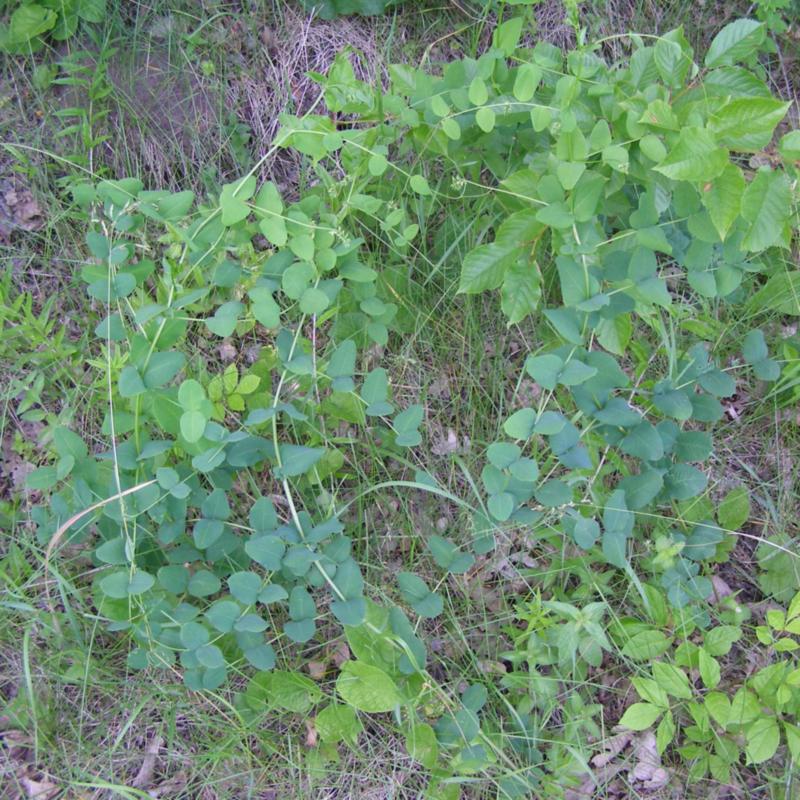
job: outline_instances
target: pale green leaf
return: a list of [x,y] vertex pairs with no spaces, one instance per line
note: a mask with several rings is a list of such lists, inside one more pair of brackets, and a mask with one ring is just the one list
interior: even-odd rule
[[712,41],[707,51],[704,64],[708,68],[713,68],[725,65],[731,65],[748,58],[756,52],[765,38],[765,28],[763,23],[752,19],[738,19],[722,28]]
[[758,764],[768,760],[774,755],[780,742],[780,733],[776,717],[763,715],[754,721],[745,731],[746,743],[745,753],[749,764]]
[[379,668],[362,662],[352,661],[346,661],[341,668],[341,672],[336,683],[337,692],[347,703],[356,709],[370,713],[386,712],[391,711],[403,701],[397,687],[392,678]]
[[717,144],[712,134],[704,128],[696,127],[686,127],[681,130],[678,140],[663,161],[652,169],[671,179],[698,182],[711,180],[721,174],[728,162],[728,152]]
[[701,197],[703,204],[708,212],[712,222],[721,239],[724,240],[740,212],[742,197],[746,185],[741,169],[733,164],[728,164],[719,175],[704,185]]
[[507,269],[516,257],[517,251],[493,243],[480,246],[469,252],[463,260],[458,293],[475,293],[498,288],[503,281]]
[[766,168],[761,168],[743,194],[741,208],[741,215],[750,225],[742,244],[743,248],[753,253],[783,242],[784,230],[791,212],[791,191],[787,177],[782,173]]
[[749,97],[734,99],[713,114],[709,122],[709,127],[719,144],[738,151],[749,152],[756,152],[762,149],[770,142],[774,130],[786,114],[791,104],[772,98]]
[[518,259],[509,264],[504,274],[501,292],[501,306],[509,325],[516,324],[535,311],[541,300],[541,275],[537,264],[523,259]]
[[652,726],[658,717],[663,713],[663,709],[649,703],[635,703],[627,709],[622,717],[619,721],[619,724],[631,730],[638,731],[644,730]]

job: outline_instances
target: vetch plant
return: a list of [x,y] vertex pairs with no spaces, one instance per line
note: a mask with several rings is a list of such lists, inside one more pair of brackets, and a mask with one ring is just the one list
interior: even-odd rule
[[[39,541],[49,547],[91,539],[96,577],[91,588],[99,616],[132,639],[131,669],[177,669],[192,690],[216,690],[233,674],[249,676],[236,708],[248,720],[266,709],[305,714],[317,708],[318,732],[325,746],[353,745],[364,730],[359,714],[392,714],[411,756],[430,771],[429,797],[458,797],[460,784],[488,779],[505,798],[565,784],[584,769],[586,756],[556,744],[542,753],[538,707],[566,681],[584,682],[609,659],[646,664],[671,651],[680,630],[702,631],[703,647],[686,641],[671,664],[634,684],[643,701],[625,712],[620,724],[638,730],[656,724],[662,753],[676,732],[669,696],[694,703],[684,668],[698,670],[707,691],[715,691],[724,641],[712,647],[712,564],[725,560],[750,505],[731,493],[715,508],[707,489],[712,427],[741,383],[777,381],[781,368],[759,327],[740,331],[736,311],[796,313],[796,273],[781,256],[794,245],[798,169],[795,133],[783,135],[776,159],[750,170],[746,158],[762,155],[790,106],[771,95],[756,62],[765,35],[761,23],[740,19],[721,30],[699,63],[679,28],[660,37],[631,36],[630,58],[607,64],[597,44],[565,54],[548,44],[519,48],[522,25],[513,19],[497,27],[492,46],[481,58],[451,62],[440,75],[395,65],[388,92],[356,80],[345,52],[321,82],[329,114],[285,115],[276,144],[307,156],[313,183],[292,203],[252,173],[225,185],[212,201],[198,203],[192,193],[148,191],[135,177],[80,187],[79,196],[95,216],[80,277],[100,312],[93,363],[103,372],[105,450],[95,450],[64,426],[52,431],[56,460],[33,475],[37,488],[54,492],[34,515]],[[470,220],[458,291],[466,296],[496,290],[509,326],[541,321],[521,375],[538,393],[497,420],[502,436],[482,450],[478,479],[462,468],[473,495],[468,501],[420,469],[401,481],[386,466],[423,442],[426,408],[396,398],[388,368],[367,355],[403,335],[397,266],[416,260],[457,205]],[[348,522],[356,462],[370,451],[388,475],[357,494],[400,489],[432,492],[463,510],[472,527],[462,541],[431,534],[423,556],[438,576],[465,576],[513,530],[557,553],[572,575],[590,570],[580,597],[568,598],[552,578],[541,581],[554,597],[517,613],[528,628],[509,657],[508,698],[482,679],[457,688],[441,684],[429,671],[424,622],[442,616],[445,601],[427,575],[399,571],[393,603],[372,598]],[[342,632],[351,653],[325,688],[286,666],[301,646]],[[624,580],[652,623],[617,613],[611,600],[590,595]],[[571,729],[596,736],[598,708],[586,698],[570,701]],[[217,370],[207,364],[218,346],[253,357]],[[731,330],[742,340],[731,365],[717,351]],[[775,713],[794,713],[784,691],[775,690]],[[714,325],[693,319],[700,308],[714,308]],[[711,731],[699,710],[698,737]],[[491,696],[503,714],[489,714]]]

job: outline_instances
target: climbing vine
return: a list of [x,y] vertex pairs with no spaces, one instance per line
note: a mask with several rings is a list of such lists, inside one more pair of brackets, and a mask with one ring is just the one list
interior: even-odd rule
[[[748,500],[731,492],[714,506],[705,466],[715,451],[711,430],[740,384],[778,381],[781,369],[755,320],[764,311],[797,313],[798,273],[787,266],[796,231],[800,131],[784,132],[771,147],[790,105],[771,95],[757,57],[766,37],[762,23],[741,19],[723,28],[699,62],[679,28],[660,37],[630,36],[630,57],[611,64],[598,42],[565,54],[547,43],[521,47],[522,19],[500,24],[485,55],[447,64],[441,74],[395,65],[388,88],[358,82],[345,52],[320,81],[328,113],[285,117],[275,145],[308,157],[308,185],[293,203],[253,170],[205,204],[188,192],[149,191],[135,177],[76,187],[76,199],[92,215],[81,282],[101,313],[90,363],[107,404],[101,448],[63,427],[54,431],[55,462],[32,473],[28,486],[53,493],[34,515],[40,541],[54,552],[65,542],[92,542],[96,575],[92,590],[97,612],[112,630],[131,637],[130,668],[176,671],[191,690],[216,690],[232,677],[247,676],[236,706],[245,719],[268,709],[315,714],[322,746],[353,745],[364,730],[360,714],[393,713],[411,756],[430,771],[429,797],[458,797],[460,783],[488,779],[508,798],[561,785],[579,771],[561,745],[545,748],[538,707],[561,680],[581,680],[614,652],[653,670],[634,685],[642,701],[628,708],[620,724],[635,731],[657,726],[658,752],[680,743],[681,722],[698,691],[687,671],[698,669],[704,698],[691,713],[700,732],[681,744],[698,780],[709,771],[721,781],[743,752],[749,763],[765,762],[783,745],[798,759],[797,703],[771,680],[797,686],[798,669],[790,656],[731,705],[719,691],[719,661],[741,634],[741,613],[730,607],[722,621],[709,614],[711,564],[728,559]],[[611,614],[609,603],[530,599],[518,608],[502,722],[481,717],[490,692],[484,675],[460,691],[433,678],[421,622],[443,613],[442,592],[413,571],[392,576],[395,604],[369,594],[349,520],[355,464],[371,447],[384,464],[405,465],[404,478],[389,470],[367,490],[430,492],[461,508],[470,525],[464,538],[429,536],[423,557],[441,577],[466,574],[512,530],[552,544],[577,575],[590,568],[604,587],[623,577],[633,587],[643,620]],[[537,322],[537,339],[519,377],[539,387],[536,402],[520,402],[498,423],[503,435],[485,448],[469,497],[439,482],[412,457],[424,438],[426,408],[394,398],[390,372],[374,362],[374,352],[405,332],[400,319],[404,265],[438,269],[424,254],[447,224],[448,209],[457,209],[471,247],[460,268],[460,294],[496,291],[509,326]],[[326,689],[293,669],[298,647],[343,632],[351,654]],[[775,630],[796,637],[797,602],[758,636],[771,644]],[[246,355],[215,374],[208,353],[222,344]],[[722,362],[717,351],[733,337],[739,342],[735,359]],[[675,666],[657,659],[685,639]],[[727,746],[713,747],[712,725]]]

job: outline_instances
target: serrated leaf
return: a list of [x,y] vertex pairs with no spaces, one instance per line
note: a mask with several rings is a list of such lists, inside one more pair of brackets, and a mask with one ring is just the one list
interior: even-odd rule
[[481,245],[469,252],[463,261],[458,292],[472,294],[498,288],[503,281],[506,271],[517,256],[517,250],[493,243],[485,245]]
[[727,151],[718,145],[711,133],[704,128],[690,126],[682,128],[677,141],[663,161],[652,169],[673,180],[698,182],[712,180],[722,173],[729,162]]
[[322,692],[314,682],[305,676],[294,672],[277,670],[272,672],[258,676],[265,692],[264,698],[269,705],[282,708],[293,713],[306,714],[322,697]]
[[679,44],[666,38],[659,38],[656,42],[653,49],[653,59],[662,81],[668,86],[681,86],[691,66],[691,60],[683,51]]
[[762,167],[745,190],[741,204],[741,215],[750,224],[742,244],[743,249],[753,252],[758,252],[781,242],[786,224],[790,214],[791,192],[787,178],[784,174]]
[[713,689],[718,685],[721,677],[721,670],[718,662],[714,657],[709,655],[702,647],[698,652],[698,665],[701,678],[706,688]]
[[668,710],[658,725],[656,733],[656,745],[657,751],[661,756],[673,739],[676,731],[676,728],[673,717],[672,712]]
[[741,169],[733,164],[728,164],[717,177],[705,184],[701,196],[702,201],[721,239],[724,240],[740,212],[742,196],[746,185]]
[[704,649],[712,656],[720,656],[725,655],[730,651],[732,644],[739,640],[742,636],[742,628],[732,625],[721,625],[711,629],[705,634],[703,644]]
[[795,763],[800,762],[800,726],[796,725],[784,720],[783,725],[786,738],[787,747],[791,756]]
[[678,667],[661,661],[657,661],[653,663],[653,677],[660,687],[666,692],[676,698],[689,700],[694,696],[686,673]]
[[765,27],[763,23],[752,19],[738,19],[723,27],[713,39],[706,53],[705,66],[710,69],[725,65],[731,65],[747,59],[756,52],[763,41],[765,36]]
[[748,97],[734,99],[713,114],[709,122],[709,127],[719,144],[741,152],[757,152],[769,144],[775,129],[787,113],[791,103],[772,98]]
[[781,156],[786,162],[796,162],[800,161],[800,130],[793,130],[783,135],[780,140],[778,149]]

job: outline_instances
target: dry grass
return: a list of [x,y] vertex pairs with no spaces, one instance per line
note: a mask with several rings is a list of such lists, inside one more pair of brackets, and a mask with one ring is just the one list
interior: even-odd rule
[[368,20],[357,18],[342,18],[328,22],[304,16],[290,7],[286,9],[280,27],[266,25],[262,28],[255,62],[230,81],[225,92],[227,105],[236,109],[239,120],[249,126],[253,136],[253,157],[262,162],[261,173],[263,178],[275,180],[282,189],[296,188],[299,163],[298,155],[282,151],[266,156],[280,126],[279,115],[285,112],[301,115],[321,106],[322,88],[310,77],[309,72],[326,74],[337,54],[346,49],[352,50],[351,62],[359,79],[373,83],[386,81],[387,56],[382,45],[390,24],[388,19]]

